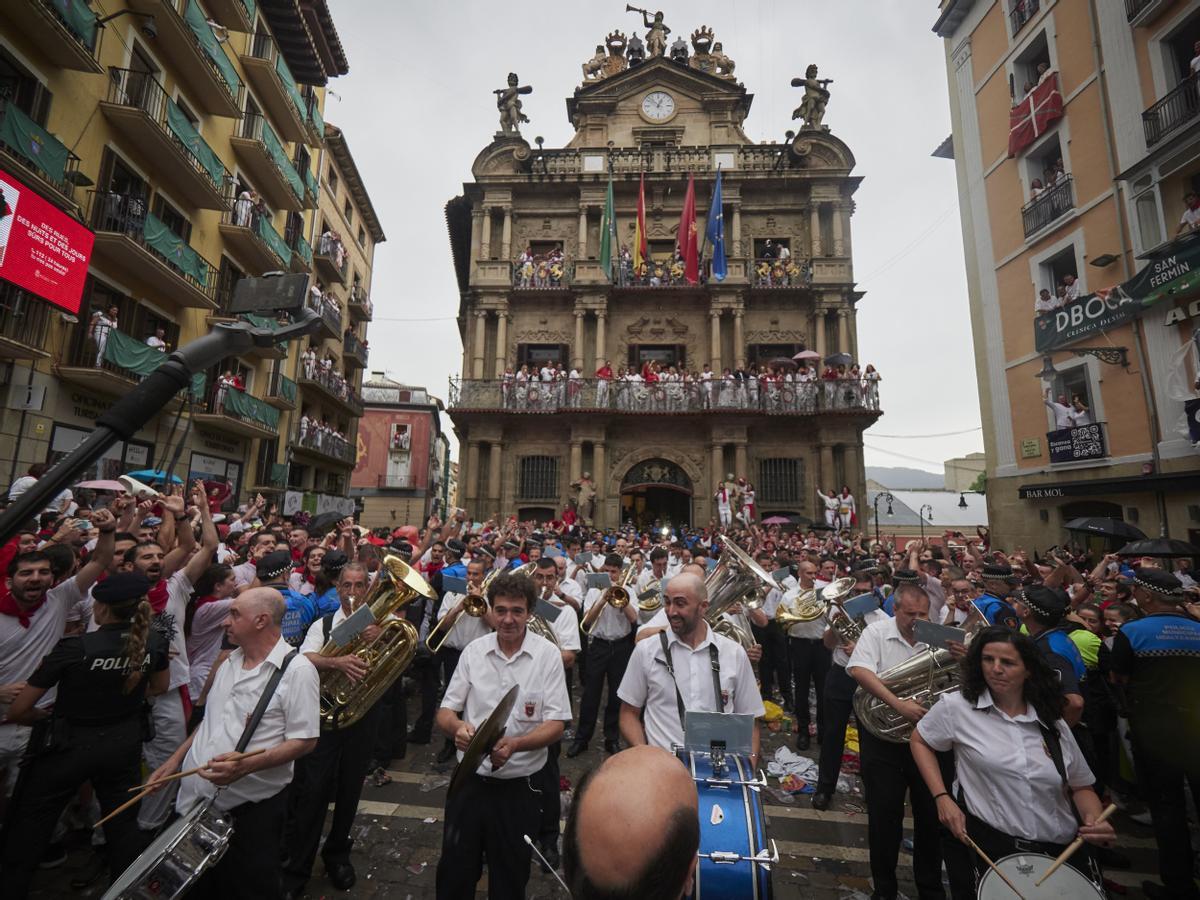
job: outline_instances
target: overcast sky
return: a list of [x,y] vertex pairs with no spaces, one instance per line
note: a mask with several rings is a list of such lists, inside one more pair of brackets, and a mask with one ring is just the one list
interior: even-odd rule
[[[781,140],[802,93],[788,84],[812,61],[833,84],[825,124],[853,150],[861,178],[852,225],[855,276],[866,297],[857,305],[861,362],[875,364],[883,376],[881,399],[885,414],[865,436],[867,465],[910,466],[941,472],[943,460],[982,448],[953,162],[929,155],[950,132],[943,46],[931,31],[937,3],[908,0],[844,0],[823,3],[780,0],[693,0],[664,8],[667,27],[686,37],[702,23],[713,29],[754,100],[744,127],[751,140]],[[376,250],[372,295],[376,313],[369,332],[371,368],[446,398],[448,376],[459,371],[462,350],[454,319],[459,301],[442,207],[470,177],[471,162],[498,129],[493,91],[512,70],[535,89],[524,101],[526,139],[544,135],[547,147],[561,147],[573,135],[564,104],[581,80],[581,64],[612,29],[644,32],[637,14],[624,12],[624,2],[588,3],[481,2],[386,3],[381,0],[343,0],[330,4],[349,62],[350,74],[332,81],[325,119],[343,128],[388,240]],[[914,439],[892,437],[964,432],[954,436]]]

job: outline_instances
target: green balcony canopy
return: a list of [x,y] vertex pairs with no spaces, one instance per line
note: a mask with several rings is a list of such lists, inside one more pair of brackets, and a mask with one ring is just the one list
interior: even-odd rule
[[272,431],[277,430],[279,422],[279,411],[260,400],[240,390],[233,388],[229,388],[224,392],[223,407],[224,411],[236,417],[262,426]]
[[184,18],[200,45],[210,58],[220,73],[232,98],[237,99],[242,86],[241,81],[232,62],[217,39],[203,12],[194,0],[188,0]]
[[209,264],[179,236],[157,217],[151,213],[146,214],[143,226],[143,235],[147,244],[168,262],[196,282],[203,289],[208,287]]
[[302,122],[306,118],[305,104],[294,79],[281,53],[276,53],[275,69],[282,82],[298,113]]
[[207,174],[211,182],[219,189],[223,186],[227,171],[218,156],[200,135],[175,102],[168,97],[167,104],[167,125],[172,134],[182,143],[184,147],[200,164]]
[[94,50],[96,42],[97,26],[97,16],[83,0],[50,0],[50,5],[59,16],[70,31],[74,33],[89,50]]
[[[155,349],[120,331],[114,329],[109,331],[104,350],[104,360],[142,377],[152,374],[167,358],[167,354]],[[191,381],[191,394],[197,397],[203,396],[207,376],[202,372],[194,375]]]
[[318,185],[316,175],[309,169],[305,169],[302,173],[303,179],[306,189],[315,200],[319,195]]
[[241,3],[247,12],[249,20],[253,25],[257,11],[257,4],[256,0],[241,0]]
[[257,216],[255,220],[255,230],[258,235],[279,258],[284,266],[290,265],[292,250],[264,216]]
[[285,485],[287,480],[288,470],[287,464],[283,463],[272,463],[270,467],[270,485],[281,487]]
[[278,382],[279,391],[279,395],[285,400],[293,404],[297,403],[297,386],[296,382],[285,376],[281,375]]
[[304,195],[303,181],[284,151],[282,144],[272,128],[264,119],[262,123],[262,140],[276,166],[288,182],[298,198],[303,199]]
[[325,125],[315,97],[314,97],[309,109],[310,112],[309,119],[319,137],[323,139],[325,132]]
[[312,248],[303,236],[298,236],[296,242],[295,251],[305,263],[311,268],[313,261],[313,255]]
[[10,102],[0,105],[0,142],[27,161],[54,183],[60,185],[64,183],[66,167],[69,159],[69,151],[64,144],[35,122],[19,108]]

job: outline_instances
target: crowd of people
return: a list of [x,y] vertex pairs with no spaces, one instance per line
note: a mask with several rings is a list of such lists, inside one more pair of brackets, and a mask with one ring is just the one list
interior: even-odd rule
[[1094,424],[1094,420],[1084,398],[1078,394],[1072,394],[1069,401],[1065,393],[1053,398],[1051,389],[1047,388],[1044,393],[1044,404],[1053,412],[1055,419],[1055,428],[1060,430]]
[[568,265],[561,248],[556,247],[544,254],[535,254],[528,245],[518,258],[514,266],[513,277],[513,286],[523,289],[541,289],[562,287],[565,278],[569,282]]
[[357,399],[357,394],[353,386],[343,374],[334,368],[336,360],[332,353],[326,353],[322,356],[318,355],[316,344],[310,346],[301,354],[301,362],[303,377],[311,381],[316,381],[341,400],[354,403]]
[[[832,805],[856,688],[911,736],[911,744],[882,738],[871,718],[858,720],[874,897],[895,897],[906,798],[911,806],[914,875],[921,898],[944,897],[943,864],[953,898],[971,897],[987,868],[964,842],[968,838],[995,859],[1019,850],[1054,855],[1078,835],[1087,846],[1067,863],[1089,878],[1124,862],[1102,804],[1109,799],[1153,826],[1163,884],[1146,883],[1148,896],[1195,897],[1184,785],[1199,786],[1200,593],[1188,560],[1130,559],[1063,545],[1036,556],[996,549],[986,531],[909,542],[871,541],[857,531],[850,489],[820,495],[840,526],[822,532],[757,523],[752,486],[741,477],[720,486],[743,513],[699,528],[607,529],[501,519],[473,522],[462,512],[393,530],[282,516],[259,496],[228,517],[214,516],[204,483],[138,501],[122,493],[89,507],[83,493],[29,523],[0,548],[6,579],[0,594],[0,771],[7,772],[0,873],[6,896],[25,897],[39,864],[60,856],[55,827],[88,827],[128,799],[145,765],[153,792],[92,832],[116,878],[175,816],[208,801],[235,823],[229,849],[192,889],[195,896],[294,897],[304,892],[319,852],[335,889],[355,884],[351,828],[364,783],[386,783],[391,761],[441,734],[441,762],[460,757],[510,684],[519,691],[506,731],[446,802],[437,896],[473,897],[486,860],[491,896],[524,897],[535,844],[547,867],[562,869],[575,896],[682,896],[697,867],[696,787],[671,750],[683,740],[683,709],[728,712],[755,720],[750,766],[761,763],[760,721],[769,700],[792,712],[797,752],[819,748],[819,777],[811,803],[820,814]],[[412,727],[402,678],[350,726],[322,729],[319,697],[324,679],[372,677],[360,655],[319,652],[395,566],[389,556],[409,563],[430,587],[398,611],[417,635],[418,651],[405,676],[414,688]],[[892,668],[927,654],[918,621],[964,629],[944,644],[956,681],[939,699],[913,696],[889,677]],[[608,760],[577,787],[560,853],[558,755],[580,756],[600,729]],[[729,543],[758,564],[756,602],[709,609],[713,568],[736,566]],[[630,865],[614,866],[595,837],[616,821],[660,823]],[[834,625],[838,597],[870,599],[853,635]],[[793,612],[816,596],[828,614],[809,621]],[[620,583],[637,601],[615,606],[607,589]],[[646,810],[647,789],[663,800]],[[608,789],[640,784],[632,795]],[[577,713],[569,692],[581,685]]]
[[314,415],[310,416],[307,410],[302,410],[297,438],[300,445],[338,456],[344,456],[349,445],[344,430],[331,422],[327,417],[318,418]]
[[1052,292],[1049,288],[1041,288],[1035,302],[1035,313],[1040,315],[1062,309],[1077,302],[1080,298],[1079,288],[1075,274],[1067,273],[1062,276]]
[[616,367],[607,361],[588,379],[577,366],[569,368],[555,360],[545,361],[540,367],[533,363],[507,368],[499,380],[500,398],[489,398],[492,382],[468,382],[460,385],[460,405],[499,401],[505,410],[550,411],[562,409],[614,409],[627,412],[690,412],[729,409],[775,412],[802,412],[823,409],[878,408],[880,375],[872,364],[862,368],[856,363],[818,366],[802,363],[753,365],[717,373],[707,364],[699,371],[649,360],[640,367]]
[[338,232],[329,227],[319,236],[317,254],[332,258],[338,270],[344,270],[347,254],[344,244]]

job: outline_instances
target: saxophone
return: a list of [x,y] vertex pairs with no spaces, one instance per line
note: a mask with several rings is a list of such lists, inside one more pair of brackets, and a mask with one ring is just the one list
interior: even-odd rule
[[341,670],[329,669],[321,674],[319,694],[322,729],[331,731],[349,727],[360,721],[378,699],[407,669],[418,648],[418,633],[411,623],[394,615],[419,596],[434,600],[435,594],[423,577],[397,556],[387,555],[383,560],[375,581],[361,602],[369,607],[379,628],[379,634],[369,642],[360,634],[343,646],[330,639],[319,652],[322,657],[336,657],[354,654],[367,665],[368,671],[361,680],[353,683]]

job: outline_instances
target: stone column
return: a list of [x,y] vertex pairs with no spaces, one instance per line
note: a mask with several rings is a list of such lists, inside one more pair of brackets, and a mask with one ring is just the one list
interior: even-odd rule
[[503,210],[504,217],[502,228],[502,243],[501,256],[503,259],[511,261],[512,208],[506,205]]
[[580,480],[582,473],[582,440],[573,438],[570,442],[569,483],[573,483]]
[[832,223],[833,255],[837,257],[841,257],[845,255],[843,226],[843,221],[844,209],[841,203],[833,204],[832,211]]
[[712,489],[715,493],[718,483],[723,480],[727,473],[723,471],[724,467],[724,451],[723,444],[718,442],[714,442],[711,447]]
[[486,339],[487,311],[476,311],[475,334],[472,347],[473,359],[472,377],[477,380],[484,378],[484,366]]
[[472,236],[471,240],[472,258],[472,265],[480,258],[480,250],[483,231],[484,214],[482,209],[477,208],[472,211]]
[[755,480],[750,478],[747,469],[747,445],[745,440],[738,440],[735,444],[735,476],[740,477],[747,477],[748,482]]
[[844,308],[840,308],[836,311],[837,319],[837,342],[838,352],[843,353],[850,353],[849,340],[849,335],[847,323],[848,310]]
[[500,505],[502,494],[501,488],[502,468],[502,444],[498,441],[493,441],[490,446],[488,482],[487,493],[488,501],[492,508],[488,509],[486,513],[502,512]]
[[822,254],[820,218],[820,208],[819,203],[813,201],[810,207],[811,247],[811,255],[813,259],[819,258]]
[[714,371],[715,376],[719,378],[722,371],[721,360],[721,312],[713,309],[710,313],[710,328],[711,342],[710,363]]
[[743,322],[744,310],[738,309],[734,311],[734,349],[735,367],[740,368],[745,367],[745,359],[746,349],[744,339]]
[[507,330],[508,314],[502,311],[497,313],[497,333],[495,353],[496,353],[495,378],[499,379],[503,376],[507,363]]
[[[574,311],[575,321],[574,342],[572,348],[572,365],[576,368],[582,370],[584,363],[584,318],[587,313],[583,310],[577,309]],[[602,364],[598,359],[597,361],[597,369]]]
[[607,527],[609,524],[606,512],[606,486],[608,479],[608,475],[605,452],[605,445],[603,440],[596,440],[593,445],[593,469],[592,474],[596,493],[594,522],[601,527]]
[[[856,444],[846,444],[843,448],[843,479],[850,487],[852,493],[855,497],[856,503],[865,504],[865,490],[860,476],[859,449]],[[864,517],[860,507],[859,514],[860,525],[862,525]],[[840,490],[841,485],[836,488]]]
[[596,348],[595,357],[598,367],[603,364],[603,360],[607,358],[606,341],[606,321],[607,315],[606,311],[598,311],[596,314],[597,318],[596,329]]
[[587,242],[588,207],[581,204],[579,209],[578,232],[578,248],[577,259],[581,260],[586,258]]
[[482,212],[482,228],[480,248],[480,258],[486,260],[491,258],[491,233],[492,217],[490,208],[485,208]]
[[818,485],[823,492],[830,490],[836,491],[841,487],[835,483],[836,475],[834,464],[833,447],[829,444],[820,444],[820,481]]
[[480,509],[472,504],[479,498],[479,462],[480,448],[478,440],[467,440],[467,458],[466,471],[461,474],[464,505],[472,514],[478,517]]
[[821,358],[818,362],[819,366],[823,365],[823,360],[826,355],[826,314],[824,309],[818,309],[814,314],[814,348]]
[[847,309],[847,322],[849,333],[849,341],[850,347],[849,351],[856,361],[858,360],[857,330],[856,325],[856,314],[853,308]]
[[741,217],[740,202],[732,204],[732,219],[731,242],[727,250],[727,254],[733,256],[741,256]]

